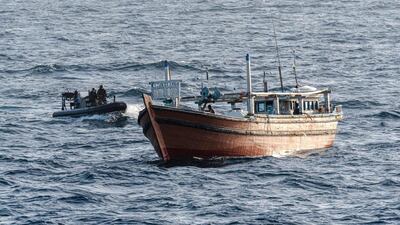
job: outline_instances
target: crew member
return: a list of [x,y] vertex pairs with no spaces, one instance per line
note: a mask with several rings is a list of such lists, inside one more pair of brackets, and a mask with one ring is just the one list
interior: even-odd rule
[[215,114],[215,112],[211,105],[209,103],[207,111],[208,112]]
[[294,109],[294,114],[296,115],[300,114],[300,112],[299,103],[297,102],[295,102]]
[[89,92],[89,101],[91,105],[92,106],[96,106],[97,104],[96,105],[96,100],[97,96],[95,88],[91,88],[93,89]]
[[74,96],[74,108],[77,109],[75,108],[80,108],[81,100],[81,98],[79,92],[76,90],[75,89]]
[[100,105],[108,103],[107,102],[107,95],[106,91],[103,87],[103,85],[100,85],[100,86],[97,92],[97,98]]

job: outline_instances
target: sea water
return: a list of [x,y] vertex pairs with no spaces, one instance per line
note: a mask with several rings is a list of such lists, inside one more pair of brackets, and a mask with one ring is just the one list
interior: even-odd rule
[[[399,101],[400,23],[400,5],[398,1],[294,1],[290,0],[252,1],[207,1],[203,0],[183,1],[75,1],[6,1],[2,0],[0,8],[0,224],[369,224],[398,224],[400,217],[400,105]],[[182,91],[184,95],[198,95],[207,67],[210,75],[210,85],[219,86],[224,93],[245,91],[245,54],[251,54],[254,90],[261,90],[264,70],[270,87],[279,87],[273,29],[275,24],[283,71],[283,85],[294,85],[292,49],[296,51],[296,69],[300,85],[333,89],[333,103],[343,105],[344,119],[340,124],[335,144],[332,148],[303,157],[272,157],[249,159],[216,160],[170,165],[161,162],[137,122],[137,117],[143,106],[141,94],[149,88],[149,81],[162,80],[164,76],[162,60],[169,60],[173,79],[183,79]],[[127,113],[119,117],[93,116],[78,118],[51,118],[52,113],[61,107],[60,93],[67,88],[80,90],[84,96],[93,86],[96,90],[102,83],[109,94],[128,104]]]

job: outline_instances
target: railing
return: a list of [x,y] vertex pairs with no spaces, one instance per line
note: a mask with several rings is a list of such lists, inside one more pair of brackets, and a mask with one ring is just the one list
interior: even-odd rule
[[342,112],[342,105],[339,105],[335,106],[335,107],[334,111],[339,114],[343,113]]

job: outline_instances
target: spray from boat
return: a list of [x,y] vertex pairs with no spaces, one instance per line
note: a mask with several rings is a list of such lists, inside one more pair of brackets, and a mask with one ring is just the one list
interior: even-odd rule
[[126,108],[125,115],[126,115],[132,118],[137,118],[139,114],[140,111],[144,109],[144,105],[141,103],[128,103],[127,106],[127,110]]

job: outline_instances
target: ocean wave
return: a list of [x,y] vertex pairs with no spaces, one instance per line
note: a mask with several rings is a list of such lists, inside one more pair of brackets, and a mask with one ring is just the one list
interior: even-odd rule
[[71,195],[66,197],[62,197],[57,200],[62,201],[66,203],[73,204],[78,204],[95,203],[99,201],[97,200],[93,197],[88,194],[76,193],[75,193]]
[[376,101],[360,100],[349,100],[347,101],[335,101],[336,105],[341,105],[345,108],[352,109],[360,109],[373,108],[378,106],[382,106],[385,105]]
[[9,56],[5,54],[0,54],[0,59],[11,60],[13,59]]
[[286,185],[293,187],[297,187],[297,188],[310,190],[311,189],[316,189],[321,190],[328,191],[331,189],[336,189],[338,188],[334,185],[326,182],[321,179],[315,179],[309,178],[311,179],[301,178],[287,177],[280,181]]
[[[17,69],[9,70],[11,69],[0,70],[0,72],[11,74],[23,73],[34,74],[47,74],[59,72],[74,71],[130,71],[153,70],[162,70],[164,67],[164,61],[159,61],[155,62],[146,63],[134,62],[116,62],[101,64],[80,64],[76,65],[74,64],[70,65],[60,64],[42,64],[36,65],[30,68],[21,69]],[[194,72],[206,72],[205,66],[200,63],[188,63],[182,62],[168,61],[169,67],[174,70],[186,70]],[[232,72],[222,68],[213,68],[211,67],[207,70],[211,73],[215,73]]]
[[[371,116],[380,118],[385,119],[399,119],[400,117],[400,112],[398,111],[393,110],[389,111],[382,111],[376,114],[374,114]],[[370,117],[370,115],[368,116],[365,117]]]
[[62,177],[57,179],[57,178],[54,180],[65,183],[74,183],[85,184],[94,183],[95,181],[95,176],[92,172],[88,171],[85,171],[78,173]]
[[66,71],[67,69],[67,67],[60,65],[54,64],[50,64],[52,65],[39,65],[34,67],[28,70],[32,74],[42,74],[55,72],[62,71]]
[[143,93],[144,94],[149,94],[151,93],[147,90],[143,88],[133,88],[126,91],[111,91],[109,94],[109,96],[114,96],[114,95],[118,96],[129,97],[141,97]]
[[61,161],[54,160],[50,159],[38,159],[40,160],[35,160],[35,162],[39,164],[47,167],[51,167],[52,169],[57,168],[64,168],[62,169],[68,168],[68,166],[63,164]]
[[0,187],[3,186],[11,186],[15,184],[13,181],[5,179],[6,178],[0,178]]
[[0,72],[2,72],[10,74],[24,73],[35,74],[47,74],[55,72],[73,71],[77,71],[86,70],[90,67],[86,65],[70,65],[50,64],[41,64],[31,67],[32,68],[20,69],[11,70],[7,69]]
[[382,186],[395,187],[400,187],[400,182],[397,181],[393,179],[385,179],[380,182],[378,184]]
[[7,105],[1,105],[0,108],[0,110],[14,111],[23,110],[31,109],[32,107],[23,106]]
[[162,68],[163,66],[162,62],[145,63],[131,62],[126,62],[124,63],[118,63],[102,64],[94,66],[94,68],[100,71],[119,71],[130,70],[137,71],[147,69]]
[[27,169],[16,169],[7,171],[3,173],[6,176],[16,176],[20,175],[33,176],[40,176],[53,174],[53,172],[46,169],[40,168],[29,168]]
[[385,142],[373,142],[371,143],[369,142],[363,145],[364,147],[372,150],[387,149],[394,149],[398,147],[400,143],[400,141],[398,142],[387,141]]
[[[99,70],[116,71],[127,70],[131,70],[136,71],[148,69],[154,69],[163,70],[165,61],[163,60],[161,61],[146,63],[129,62],[123,63],[114,63],[102,65],[97,66]],[[204,72],[205,70],[204,66],[198,63],[189,63],[172,61],[168,61],[168,63],[169,67],[173,70],[186,70],[193,71],[197,72],[200,71]],[[217,73],[222,72],[226,72],[222,69],[218,68],[211,68],[210,67],[209,72],[213,72]]]
[[13,213],[7,208],[0,208],[0,217],[14,216],[13,215]]

